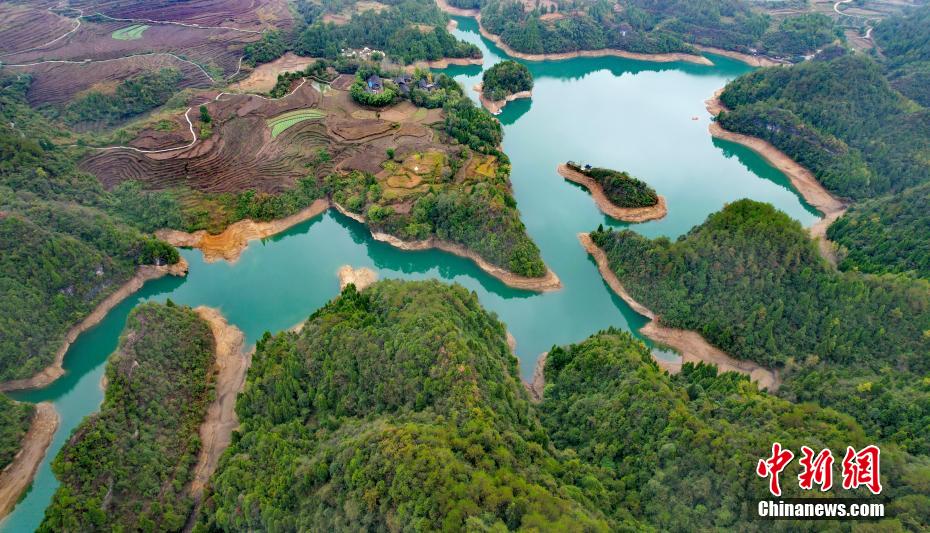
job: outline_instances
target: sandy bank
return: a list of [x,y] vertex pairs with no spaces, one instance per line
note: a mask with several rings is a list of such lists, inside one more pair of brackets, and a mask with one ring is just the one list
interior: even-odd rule
[[53,363],[35,375],[29,378],[0,383],[0,391],[4,392],[9,391],[44,387],[51,383],[64,374],[63,363],[64,357],[70,346],[80,334],[99,323],[117,304],[138,290],[148,281],[159,278],[168,274],[176,276],[186,276],[188,265],[182,257],[176,265],[159,266],[145,265],[139,267],[136,273],[132,278],[102,301],[90,314],[66,333],[63,343],[55,355]]
[[[770,164],[786,175],[791,183],[806,202],[822,213],[823,219],[814,224],[809,230],[812,238],[816,239],[822,256],[831,264],[836,265],[834,245],[826,239],[826,229],[847,210],[848,204],[833,195],[818,181],[811,171],[797,163],[786,154],[767,141],[754,137],[725,130],[717,121],[712,121],[709,127],[711,136],[740,144],[759,154]],[[710,100],[705,101],[708,112],[715,117],[721,112],[727,110],[718,97],[724,89],[719,89]]]
[[477,58],[443,58],[438,60],[424,61],[417,61],[405,68],[406,71],[412,73],[418,68],[443,69],[453,65],[459,66],[478,65],[482,65],[484,60],[481,56]]
[[36,405],[36,410],[29,429],[23,439],[21,449],[14,459],[0,474],[0,518],[5,517],[13,508],[18,501],[21,495],[30,485],[40,463],[44,457],[59,424],[59,417],[52,404],[47,402],[43,402]]
[[763,56],[747,54],[723,49],[699,45],[691,45],[695,48],[701,51],[730,58],[735,59],[751,66],[758,67],[781,66],[785,64],[767,57]]
[[360,291],[364,289],[377,281],[378,277],[376,272],[366,267],[360,267],[355,269],[349,265],[343,265],[338,272],[340,286],[340,290],[344,289],[350,283],[355,285],[356,289]]
[[617,206],[608,199],[601,186],[596,181],[581,173],[571,169],[565,164],[560,164],[557,168],[559,174],[564,178],[583,186],[589,190],[596,203],[602,212],[615,219],[633,223],[637,223],[664,218],[667,214],[667,206],[665,198],[659,194],[657,204],[653,206],[640,208],[626,208]]
[[295,214],[285,218],[266,222],[257,222],[247,219],[239,221],[230,225],[221,233],[213,235],[203,230],[192,233],[175,230],[162,229],[157,231],[156,235],[161,239],[175,246],[182,247],[198,248],[202,251],[206,262],[213,262],[222,259],[233,262],[238,259],[250,240],[265,238],[283,231],[295,225],[310,219],[326,211],[329,207],[328,200],[318,199],[310,206]]
[[190,493],[196,504],[191,516],[196,516],[205,487],[217,467],[219,458],[231,442],[232,431],[238,427],[239,423],[235,411],[236,398],[244,385],[246,372],[251,363],[251,354],[243,351],[244,335],[238,328],[228,323],[218,310],[202,306],[195,309],[199,316],[209,323],[215,340],[216,348],[214,367],[215,398],[208,408],[205,420],[200,428],[201,447],[190,488]]
[[449,14],[457,16],[469,16],[474,17],[480,14],[478,9],[468,9],[455,7],[450,5],[444,0],[436,0],[437,6],[443,11]]
[[[610,267],[605,252],[595,245],[588,234],[579,234],[579,239],[586,250],[595,260],[602,276],[614,292],[619,296],[636,312],[651,320],[639,331],[656,342],[670,347],[681,353],[683,362],[703,362],[716,365],[720,371],[735,371],[748,376],[762,388],[766,388],[773,393],[782,384],[778,373],[750,361],[737,360],[712,345],[696,332],[665,327],[660,324],[660,319],[650,310],[635,300],[625,289]],[[661,366],[673,373],[680,370],[680,365],[675,365],[660,361]]]
[[530,395],[532,401],[538,403],[542,401],[545,387],[545,381],[544,370],[548,352],[543,352],[537,360],[531,380],[529,383],[524,383],[525,386]]
[[[472,251],[459,244],[448,242],[433,238],[420,241],[404,241],[394,236],[385,233],[370,231],[373,239],[384,242],[400,249],[411,251],[437,249],[471,260],[480,268],[512,288],[541,292],[551,291],[561,289],[562,285],[556,274],[548,268],[545,276],[537,278],[521,276],[489,263]],[[333,202],[333,207],[346,216],[366,225],[365,217],[348,211],[338,204]]]
[[506,105],[508,103],[518,99],[527,98],[532,98],[532,91],[522,91],[508,95],[504,100],[491,100],[485,97],[483,93],[483,83],[479,83],[473,88],[479,95],[479,99],[482,104],[488,111],[494,115],[498,115]]

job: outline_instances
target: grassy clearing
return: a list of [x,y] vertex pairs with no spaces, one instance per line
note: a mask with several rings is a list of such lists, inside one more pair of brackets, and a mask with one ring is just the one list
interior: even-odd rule
[[319,109],[313,108],[307,109],[297,110],[285,113],[272,118],[266,121],[271,130],[272,138],[275,138],[289,128],[301,122],[308,120],[317,120],[325,116],[325,112]]
[[144,31],[151,26],[136,24],[114,31],[111,35],[113,39],[120,40],[136,40],[141,38]]

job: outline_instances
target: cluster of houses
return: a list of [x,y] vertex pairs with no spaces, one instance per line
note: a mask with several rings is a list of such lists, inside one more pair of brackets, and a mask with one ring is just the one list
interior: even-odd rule
[[[428,92],[432,91],[436,88],[436,84],[429,81],[425,78],[421,78],[415,82],[410,74],[405,74],[396,77],[391,80],[398,88],[401,93],[405,95],[410,93],[411,88],[418,88]],[[376,74],[372,74],[366,81],[366,90],[371,93],[381,93],[384,89],[384,83],[382,78]]]

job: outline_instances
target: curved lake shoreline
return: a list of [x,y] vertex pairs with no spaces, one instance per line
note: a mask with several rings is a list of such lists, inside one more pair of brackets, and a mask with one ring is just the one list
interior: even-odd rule
[[625,288],[610,267],[606,254],[593,242],[588,234],[579,234],[578,238],[582,245],[595,262],[606,284],[633,309],[650,320],[640,331],[654,341],[672,347],[681,353],[682,363],[671,363],[660,359],[656,359],[660,366],[672,373],[678,373],[683,362],[703,362],[715,365],[721,371],[733,371],[746,375],[761,387],[775,393],[781,384],[781,379],[776,371],[763,367],[751,361],[738,360],[714,346],[696,332],[662,326],[658,316],[633,298]]
[[[600,213],[588,192],[562,179],[553,169],[571,156],[597,161],[649,177],[676,207],[664,218],[630,228],[648,237],[681,235],[729,202],[745,197],[767,200],[807,226],[819,217],[812,208],[801,201],[788,180],[749,148],[708,136],[703,100],[728,80],[750,70],[744,64],[721,57],[713,68],[683,63],[645,63],[610,57],[529,64],[536,83],[533,100],[515,100],[498,116],[505,130],[503,149],[511,159],[513,193],[530,237],[538,244],[546,264],[559,273],[565,290],[539,293],[513,289],[483,271],[472,261],[433,249],[407,252],[375,239],[368,228],[332,209],[260,241],[251,241],[236,262],[206,262],[201,251],[184,249],[180,252],[191,266],[187,278],[164,277],[150,282],[113,309],[99,324],[77,337],[64,359],[66,374],[46,388],[12,393],[16,401],[53,401],[62,421],[29,491],[0,527],[0,531],[30,531],[37,527],[58,484],[48,464],[83,417],[96,411],[103,397],[99,385],[107,357],[114,349],[128,313],[141,301],[171,299],[181,305],[214,307],[245,334],[247,346],[256,342],[265,331],[282,331],[300,323],[339,292],[337,272],[342,265],[370,268],[382,279],[440,279],[476,292],[483,307],[495,313],[519,341],[516,353],[522,378],[530,380],[539,355],[553,346],[580,342],[593,333],[611,326],[631,331],[650,346],[658,359],[672,359],[638,331],[647,322],[606,286],[595,264],[578,244],[576,234],[599,226],[627,227]],[[481,37],[474,19],[461,19],[455,35],[480,46],[487,67],[503,57],[493,44]],[[453,65],[447,73],[468,88],[480,81],[481,67]],[[666,157],[669,145],[676,147],[676,158]]]
[[80,334],[98,324],[111,310],[125,299],[143,287],[146,282],[168,275],[182,277],[186,275],[188,268],[187,263],[182,257],[177,264],[162,266],[144,265],[139,267],[135,275],[119,288],[107,297],[88,315],[66,333],[63,343],[56,353],[53,363],[32,377],[0,383],[0,392],[4,392],[45,387],[54,382],[64,374],[63,361],[70,347]]
[[43,402],[36,405],[36,409],[29,428],[23,439],[20,450],[14,459],[0,474],[0,520],[11,511],[23,492],[30,486],[41,461],[45,456],[59,423],[59,416],[52,404],[47,402]]
[[637,223],[660,219],[666,216],[668,212],[665,197],[658,194],[658,202],[653,206],[638,208],[628,208],[620,207],[612,203],[599,183],[587,176],[570,168],[563,162],[557,168],[557,172],[564,178],[580,185],[589,190],[596,204],[601,211],[612,218],[626,222]]
[[479,95],[479,99],[483,107],[492,114],[496,115],[500,114],[505,106],[510,102],[521,99],[528,99],[532,97],[532,91],[522,91],[508,95],[508,96],[501,100],[491,100],[483,95],[483,84],[480,83],[472,88]]

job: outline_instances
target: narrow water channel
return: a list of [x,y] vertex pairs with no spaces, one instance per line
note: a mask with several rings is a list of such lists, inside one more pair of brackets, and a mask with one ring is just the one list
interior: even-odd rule
[[[181,304],[215,306],[254,343],[265,331],[278,331],[295,325],[338,293],[337,269],[344,264],[376,269],[380,278],[437,279],[459,283],[476,292],[484,307],[497,313],[515,337],[522,375],[530,375],[538,355],[554,345],[578,341],[610,325],[635,331],[645,322],[609,290],[575,236],[599,225],[622,227],[600,213],[588,193],[557,175],[556,164],[571,159],[627,171],[651,184],[668,202],[669,214],[665,219],[629,227],[648,236],[677,238],[728,202],[747,197],[771,203],[808,227],[818,214],[798,197],[784,176],[747,148],[710,138],[704,101],[727,82],[750,68],[724,57],[711,56],[716,66],[647,63],[617,58],[582,58],[557,62],[527,63],[536,80],[532,99],[510,103],[499,117],[505,127],[504,151],[511,157],[513,189],[528,232],[541,248],[544,260],[560,277],[565,288],[554,293],[538,294],[510,289],[465,260],[438,251],[406,252],[372,240],[365,227],[332,211],[261,242],[253,242],[236,263],[205,263],[199,251],[181,251],[191,266],[187,279],[164,278],[152,282],[111,311],[99,325],[80,336],[67,353],[64,364],[67,374],[48,388],[11,394],[18,401],[52,401],[61,416],[60,426],[29,492],[0,527],[0,531],[32,531],[39,525],[57,485],[49,464],[77,424],[99,407],[103,396],[99,385],[107,356],[114,350],[129,311],[141,301],[171,299]],[[447,69],[476,98],[471,89],[480,79],[482,70],[507,56],[479,35],[474,19],[458,18],[456,36],[478,45],[484,53],[485,65]],[[657,349],[657,357],[673,356]]]

